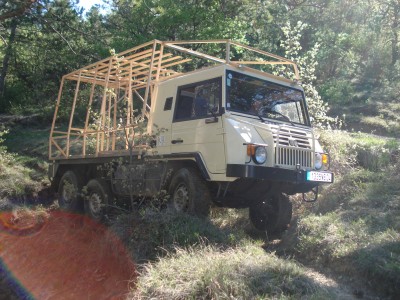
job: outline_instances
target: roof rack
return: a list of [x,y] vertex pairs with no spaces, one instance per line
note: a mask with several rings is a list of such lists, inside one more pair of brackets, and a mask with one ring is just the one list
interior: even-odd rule
[[[244,65],[248,66],[263,65],[292,65],[296,80],[300,78],[297,66],[293,61],[255,48],[226,39],[227,40],[199,40],[177,41],[163,41],[155,40],[138,46],[114,55],[65,75],[65,79],[82,81],[110,87],[123,86],[128,86],[130,81],[134,83],[133,87],[147,84],[153,80],[163,80],[180,75],[185,71],[184,65],[192,61],[192,58],[186,58],[178,54],[187,54],[190,56],[219,64]],[[197,47],[202,44],[220,44],[225,45],[225,54],[223,58],[201,52],[197,50],[193,50],[193,46]],[[233,46],[248,50],[257,56],[257,60],[231,60]],[[184,47],[181,45],[187,45],[192,47]]]

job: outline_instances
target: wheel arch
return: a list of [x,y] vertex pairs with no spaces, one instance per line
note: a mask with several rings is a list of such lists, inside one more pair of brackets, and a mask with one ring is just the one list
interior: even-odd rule
[[174,175],[180,170],[184,168],[189,169],[195,169],[199,174],[204,181],[206,181],[210,179],[210,177],[206,169],[203,169],[204,164],[201,163],[193,157],[191,158],[185,157],[181,159],[178,159],[168,160],[167,166],[166,177],[163,184],[163,187],[168,189],[169,186]]

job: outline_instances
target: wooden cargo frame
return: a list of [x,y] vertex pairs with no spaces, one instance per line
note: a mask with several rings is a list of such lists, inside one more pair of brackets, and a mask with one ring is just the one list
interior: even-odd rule
[[[194,58],[199,59],[213,65],[225,64],[237,67],[251,67],[266,65],[286,65],[292,68],[295,79],[299,80],[299,72],[296,64],[291,60],[242,44],[228,40],[153,41],[146,43],[109,57],[63,76],[58,95],[49,140],[49,160],[57,160],[79,158],[126,155],[133,152],[137,153],[146,149],[148,144],[140,142],[135,144],[131,141],[143,139],[145,134],[137,121],[137,117],[148,118],[151,106],[156,99],[152,99],[155,85],[159,82],[176,77],[188,72],[187,67]],[[67,82],[75,82],[72,103],[67,130],[56,130],[56,121],[60,112],[60,105],[63,99],[63,90]],[[83,83],[89,88],[88,100],[84,125],[80,127],[73,127],[75,112]],[[232,48],[239,48],[250,53],[255,56],[255,60],[232,60]],[[218,45],[225,51],[219,57],[202,52],[198,49],[205,44]],[[98,124],[95,128],[91,127],[90,120],[95,97],[101,102]],[[118,118],[118,105],[124,107],[122,122]],[[133,96],[142,102],[141,107],[134,107]],[[102,95],[96,97],[96,90],[99,86],[102,90]],[[89,139],[92,143],[92,152],[87,151]],[[141,112],[139,116],[135,112],[139,108]],[[256,69],[256,72],[264,72]]]

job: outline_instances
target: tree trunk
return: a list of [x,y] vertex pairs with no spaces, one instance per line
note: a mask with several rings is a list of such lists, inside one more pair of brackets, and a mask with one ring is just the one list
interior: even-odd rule
[[2,67],[0,75],[0,99],[2,99],[1,107],[4,108],[5,100],[3,96],[4,96],[5,88],[5,81],[7,74],[9,65],[10,57],[11,57],[13,44],[15,40],[15,36],[17,27],[17,21],[18,20],[14,19],[11,22],[11,30],[6,49],[2,64]]
[[392,42],[392,65],[396,64],[396,63],[399,59],[400,54],[399,51],[399,33],[400,27],[399,29],[400,21],[400,4],[396,4],[395,0],[393,3],[393,16],[392,31],[393,35]]

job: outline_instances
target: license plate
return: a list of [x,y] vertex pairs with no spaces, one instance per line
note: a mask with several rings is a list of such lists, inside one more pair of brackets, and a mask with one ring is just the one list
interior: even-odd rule
[[334,181],[333,180],[332,173],[319,172],[315,171],[308,171],[307,174],[306,179],[307,181],[326,182],[330,183]]

